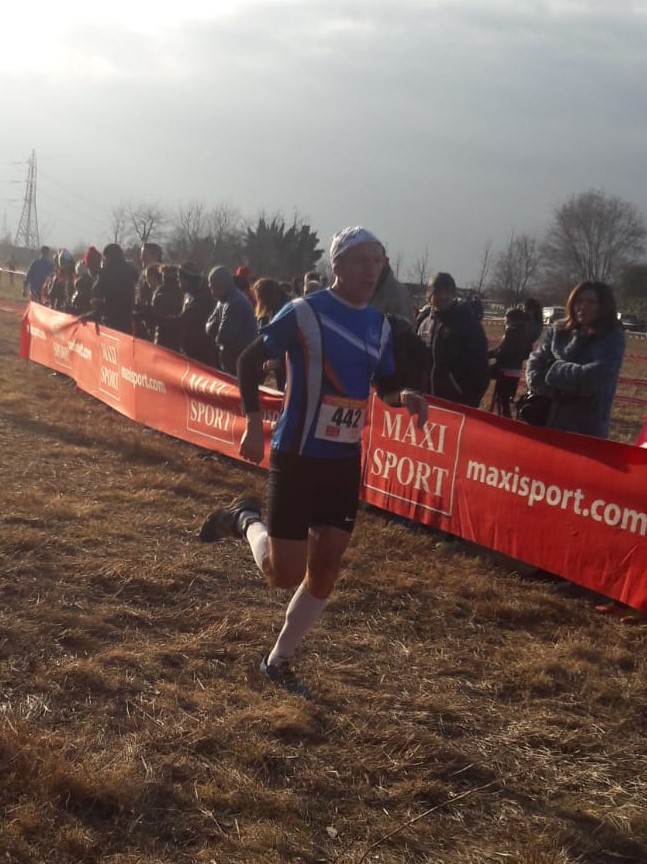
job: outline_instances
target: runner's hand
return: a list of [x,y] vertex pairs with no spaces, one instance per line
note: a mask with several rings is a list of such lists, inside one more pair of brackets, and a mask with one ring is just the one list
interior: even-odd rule
[[426,422],[428,414],[428,404],[423,394],[413,390],[404,389],[400,393],[400,402],[402,406],[407,408],[409,414],[418,416],[418,428],[423,428]]
[[248,415],[246,428],[241,439],[239,450],[239,454],[245,459],[258,465],[263,459],[265,446],[265,435],[260,415],[259,413]]

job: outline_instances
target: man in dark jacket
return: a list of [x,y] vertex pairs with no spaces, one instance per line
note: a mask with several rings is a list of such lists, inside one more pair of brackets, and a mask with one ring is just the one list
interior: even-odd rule
[[234,377],[237,373],[237,362],[239,354],[257,337],[257,326],[253,308],[242,292],[238,289],[230,272],[223,266],[217,266],[210,271],[208,279],[211,292],[216,303],[215,307],[206,324],[206,331],[215,346],[217,357],[217,367]]
[[216,355],[215,346],[206,331],[206,325],[214,307],[214,300],[206,280],[195,264],[191,262],[184,262],[179,269],[180,284],[184,294],[184,301],[180,316],[181,350],[189,357],[210,366],[215,365],[215,359]]
[[488,386],[489,378],[487,341],[482,326],[468,307],[456,299],[456,283],[449,273],[438,273],[430,283],[429,298],[430,303],[427,314],[418,318],[418,334],[427,348],[423,385],[424,392],[450,401],[477,408]]
[[102,268],[93,289],[93,311],[88,317],[92,318],[107,327],[132,335],[132,319],[135,296],[135,286],[138,278],[135,269],[126,261],[121,247],[117,244],[111,243],[104,248]]

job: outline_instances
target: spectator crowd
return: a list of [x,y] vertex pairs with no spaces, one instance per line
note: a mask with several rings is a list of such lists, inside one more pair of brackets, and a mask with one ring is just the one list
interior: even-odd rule
[[[450,273],[438,272],[429,283],[426,306],[416,311],[409,289],[398,281],[386,257],[370,304],[385,315],[391,327],[398,384],[468,407],[479,407],[491,380],[495,380],[490,408],[505,417],[512,418],[518,384],[526,363],[528,391],[551,403],[544,425],[606,438],[609,433],[609,420],[624,350],[624,339],[611,289],[603,283],[585,282],[574,287],[567,298],[565,319],[552,325],[542,338],[542,311],[539,302],[530,297],[523,305],[506,309],[504,335],[497,346],[489,348],[482,324],[483,308],[478,293],[463,300]],[[55,253],[43,246],[25,276],[25,296],[44,305],[152,342],[235,377],[238,358],[283,307],[297,296],[307,296],[327,288],[326,277],[314,270],[289,283],[261,273],[256,279],[244,263],[234,272],[220,265],[203,274],[193,262],[163,263],[162,248],[153,241],[142,244],[138,266],[127,260],[119,244],[110,243],[101,251],[91,245],[77,262],[66,248]],[[286,388],[286,370],[284,361],[266,361],[263,372],[279,390]]]

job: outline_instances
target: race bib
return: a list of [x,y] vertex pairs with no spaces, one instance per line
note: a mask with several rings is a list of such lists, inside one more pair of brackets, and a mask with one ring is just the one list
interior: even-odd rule
[[367,400],[358,400],[332,396],[323,396],[315,432],[315,437],[324,441],[356,444],[360,439],[366,416]]

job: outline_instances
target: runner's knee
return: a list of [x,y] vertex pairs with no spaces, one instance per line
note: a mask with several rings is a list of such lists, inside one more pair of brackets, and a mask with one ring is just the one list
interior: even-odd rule
[[305,574],[303,565],[281,562],[280,566],[270,558],[268,558],[264,567],[263,572],[270,585],[275,588],[287,590],[295,587],[302,582]]

